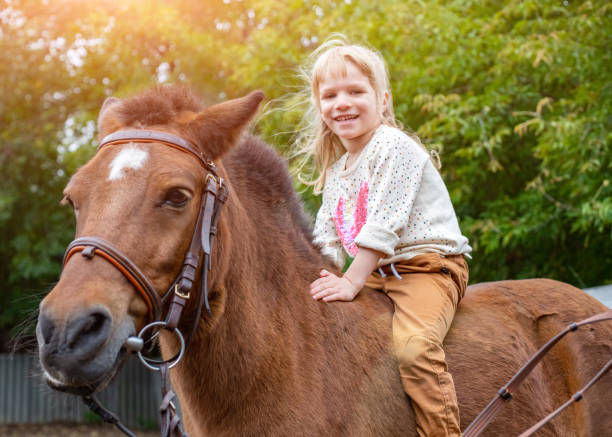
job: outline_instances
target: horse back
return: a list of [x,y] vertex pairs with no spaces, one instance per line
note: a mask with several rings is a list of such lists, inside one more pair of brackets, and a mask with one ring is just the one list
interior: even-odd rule
[[[449,369],[455,380],[461,415],[462,427],[466,426],[537,350],[559,332],[569,325],[606,310],[604,306],[586,293],[567,284],[547,279],[531,279],[477,284],[469,287],[459,306],[454,322],[445,341]],[[612,356],[612,322],[603,322],[584,326],[562,339],[524,381],[505,408],[487,429],[487,435],[514,435],[525,430],[567,401],[571,395],[586,385]],[[565,411],[542,430],[542,435],[580,435],[595,436],[606,435],[612,427],[612,418],[609,414],[609,407],[612,403],[612,374],[608,374],[589,390],[582,401]]]

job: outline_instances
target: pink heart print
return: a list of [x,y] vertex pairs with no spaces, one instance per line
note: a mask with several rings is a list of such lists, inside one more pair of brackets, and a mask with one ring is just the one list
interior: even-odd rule
[[361,230],[366,221],[367,217],[368,187],[367,181],[363,181],[360,186],[353,215],[352,220],[348,222],[346,220],[346,213],[350,214],[352,211],[346,211],[346,201],[342,195],[339,199],[334,216],[334,221],[337,233],[340,238],[343,245],[346,250],[350,255],[354,256],[358,253],[358,248],[355,243],[355,239]]

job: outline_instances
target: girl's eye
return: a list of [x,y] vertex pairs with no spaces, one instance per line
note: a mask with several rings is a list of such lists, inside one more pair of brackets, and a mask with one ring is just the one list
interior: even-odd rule
[[179,208],[185,206],[188,202],[190,200],[190,196],[186,193],[184,189],[172,189],[167,193],[163,203],[175,208]]
[[321,98],[325,99],[329,99],[334,97],[336,95],[332,94],[326,94]]

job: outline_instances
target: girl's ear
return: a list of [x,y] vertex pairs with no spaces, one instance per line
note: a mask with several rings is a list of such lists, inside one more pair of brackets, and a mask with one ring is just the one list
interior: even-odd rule
[[183,127],[211,159],[216,159],[229,150],[237,141],[255,114],[260,103],[264,97],[263,91],[255,91],[244,97],[231,100],[206,108],[189,121]]
[[387,110],[387,106],[389,102],[390,94],[388,90],[385,90],[383,96],[383,98],[381,108],[381,113],[383,113]]

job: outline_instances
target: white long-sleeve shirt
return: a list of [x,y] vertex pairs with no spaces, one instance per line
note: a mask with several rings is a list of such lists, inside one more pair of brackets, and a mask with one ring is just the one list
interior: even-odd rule
[[434,252],[442,255],[459,254],[469,254],[471,250],[466,237],[462,235],[447,189],[438,171],[434,166],[428,153],[410,137],[397,128],[381,125],[350,168],[345,169],[348,152],[328,168],[323,193],[322,205],[317,215],[314,232],[314,243],[320,246],[323,253],[329,257],[340,267],[344,265],[346,254],[355,256],[359,246],[379,251],[386,255],[378,261],[380,266],[408,259],[417,255]]

